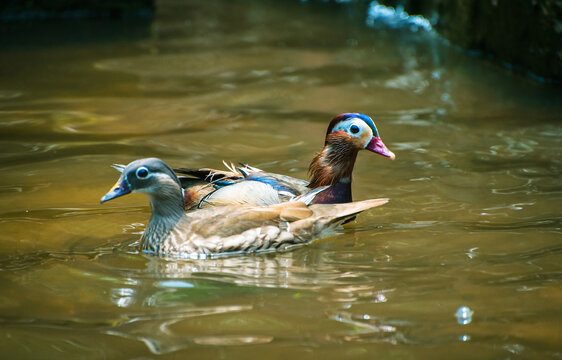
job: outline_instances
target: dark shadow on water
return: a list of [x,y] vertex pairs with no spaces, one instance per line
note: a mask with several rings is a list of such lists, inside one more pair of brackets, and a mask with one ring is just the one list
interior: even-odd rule
[[0,45],[4,51],[19,49],[61,46],[83,46],[108,43],[138,41],[150,37],[152,18],[140,18],[138,19],[130,19],[122,21],[110,19],[104,19],[90,20],[86,19],[76,20],[61,20],[22,22],[5,22],[1,24],[3,34],[0,38]]

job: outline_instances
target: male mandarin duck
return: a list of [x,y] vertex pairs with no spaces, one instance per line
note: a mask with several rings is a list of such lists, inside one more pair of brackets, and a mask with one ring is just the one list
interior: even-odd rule
[[313,159],[309,168],[310,182],[283,175],[268,172],[246,165],[237,168],[230,164],[228,171],[209,169],[191,169],[183,168],[175,169],[176,173],[191,177],[179,176],[185,191],[185,208],[201,208],[209,206],[233,204],[262,205],[269,205],[286,201],[311,190],[324,186],[330,186],[313,199],[313,203],[318,204],[352,202],[351,182],[353,170],[358,152],[365,149],[394,160],[395,156],[383,143],[374,122],[369,116],[359,113],[344,113],[333,118],[328,127],[324,147]]
[[331,234],[338,225],[362,211],[385,204],[389,199],[375,199],[343,204],[318,204],[308,205],[314,197],[327,190],[323,187],[313,190],[294,201],[265,206],[228,205],[185,211],[183,193],[180,181],[171,168],[155,157],[133,161],[125,167],[117,166],[116,169],[122,172],[120,178],[107,194],[100,199],[102,203],[130,193],[144,193],[149,196],[152,214],[141,240],[142,250],[159,256],[201,258],[212,255],[240,252],[246,253],[279,249],[306,243]]

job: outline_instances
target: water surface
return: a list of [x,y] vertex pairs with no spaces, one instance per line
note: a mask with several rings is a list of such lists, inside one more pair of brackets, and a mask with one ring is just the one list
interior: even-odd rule
[[[562,158],[561,94],[559,88],[514,74],[447,44],[432,33],[405,28],[367,27],[366,12],[357,6],[265,1],[245,2],[160,0],[154,22],[70,21],[7,25],[0,64],[0,284],[0,345],[6,358],[234,358],[302,359],[381,358],[562,358],[561,228]],[[221,166],[221,160],[246,162],[264,169],[306,178],[309,161],[322,145],[326,126],[335,114],[352,111],[373,115],[385,144],[398,155],[395,161],[361,152],[354,174],[354,199],[390,197],[391,203],[359,216],[338,235],[290,252],[209,260],[164,260],[138,253],[138,239],[150,215],[146,198],[136,194],[99,206],[99,200],[119,175],[108,165],[156,155],[173,166]],[[470,324],[458,323],[454,313],[464,305],[473,312]]]

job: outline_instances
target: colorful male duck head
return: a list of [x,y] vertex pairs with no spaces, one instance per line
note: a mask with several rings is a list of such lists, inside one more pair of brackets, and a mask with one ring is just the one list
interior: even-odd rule
[[369,116],[359,113],[344,113],[335,117],[331,122],[327,130],[325,145],[327,146],[331,143],[347,141],[350,146],[360,150],[365,149],[389,158],[394,160],[396,155],[385,146],[381,139],[375,124]]
[[315,156],[310,165],[309,170],[311,180],[308,187],[313,189],[323,186],[331,186],[328,190],[324,191],[315,199],[315,203],[340,203],[352,201],[351,186],[351,180],[353,169],[358,152],[362,150],[367,150],[395,160],[395,155],[385,146],[373,121],[370,117],[360,113],[345,113],[337,116],[330,122],[326,135],[324,148]]

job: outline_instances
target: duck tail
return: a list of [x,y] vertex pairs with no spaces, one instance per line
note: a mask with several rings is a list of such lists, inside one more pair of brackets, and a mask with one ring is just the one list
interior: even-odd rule
[[333,221],[337,222],[341,219],[343,221],[348,218],[354,216],[363,211],[389,203],[389,198],[380,198],[378,199],[373,199],[348,203],[332,204],[314,204],[310,206],[316,216],[333,218]]
[[386,204],[389,200],[388,198],[380,198],[355,202],[336,204],[313,204],[308,207],[313,213],[311,217],[296,221],[290,224],[291,231],[299,237],[311,237],[316,239],[321,238],[335,234],[337,227],[356,215],[361,212],[372,208]]

